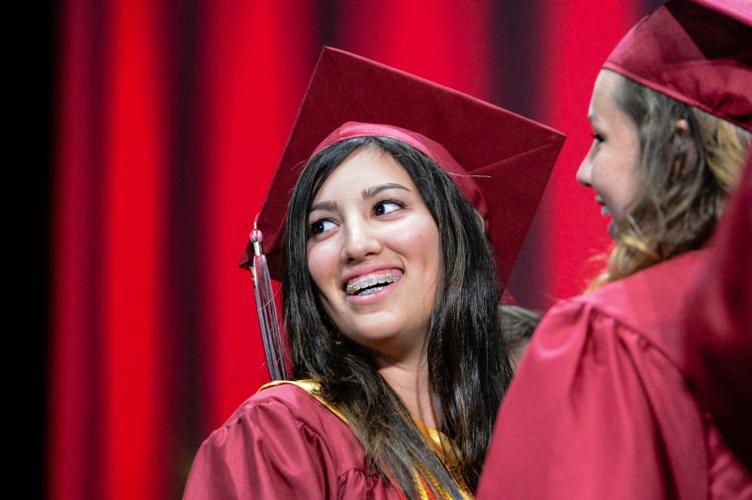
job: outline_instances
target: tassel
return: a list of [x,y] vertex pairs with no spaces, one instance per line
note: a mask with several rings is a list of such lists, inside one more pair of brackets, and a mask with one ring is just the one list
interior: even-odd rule
[[253,248],[252,271],[255,293],[255,299],[266,358],[271,380],[286,380],[288,376],[281,334],[267,262],[262,247],[263,236],[255,221],[250,238]]

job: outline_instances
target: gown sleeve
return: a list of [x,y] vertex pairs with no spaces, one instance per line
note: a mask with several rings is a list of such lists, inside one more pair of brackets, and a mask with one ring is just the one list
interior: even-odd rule
[[700,400],[709,408],[728,445],[752,472],[752,368],[752,267],[749,262],[752,257],[752,156],[746,168],[742,182],[721,223],[702,271],[698,275],[686,315],[687,343],[687,355],[690,379]]
[[221,428],[215,431],[204,441],[194,460],[184,493],[184,500],[271,498],[308,499],[329,498],[336,495],[336,475],[332,458],[326,444],[318,433],[295,416],[285,404],[277,401],[265,401],[260,403],[248,402]]
[[705,455],[701,438],[703,422],[684,386],[683,380],[673,364],[661,351],[636,332],[595,308],[584,299],[559,303],[551,309],[537,330],[500,409],[491,446],[479,486],[478,499],[506,498],[567,499],[707,498]]

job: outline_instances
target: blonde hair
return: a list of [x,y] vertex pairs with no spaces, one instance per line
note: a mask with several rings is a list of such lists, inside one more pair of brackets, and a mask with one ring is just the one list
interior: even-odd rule
[[[615,240],[605,271],[595,278],[587,290],[592,291],[607,283],[621,279],[667,259],[704,246],[711,236],[729,195],[736,187],[752,143],[750,133],[721,119],[622,77],[616,100],[621,109],[637,125],[640,147],[637,196],[627,208],[627,216],[616,223]],[[686,120],[687,129],[676,126],[680,120]]]

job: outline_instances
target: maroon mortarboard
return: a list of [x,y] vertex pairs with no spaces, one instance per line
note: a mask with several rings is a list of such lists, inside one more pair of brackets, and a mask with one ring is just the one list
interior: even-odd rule
[[635,25],[619,43],[608,57],[604,67],[648,87],[703,110],[752,132],[752,0],[671,0]]
[[[261,210],[257,217],[252,237],[241,262],[242,267],[254,267],[260,320],[263,327],[276,327],[269,279],[259,275],[256,262],[273,278],[280,279],[282,274],[281,242],[288,203],[299,175],[312,157],[330,145],[353,137],[380,136],[399,140],[421,151],[447,172],[485,220],[487,231],[494,248],[501,283],[507,281],[565,137],[555,130],[473,97],[356,55],[333,48],[324,48],[314,71],[294,126]],[[263,244],[264,260],[259,243]]]
[[[257,220],[257,227],[263,234],[264,251],[269,261],[271,277],[281,279],[281,239],[285,214],[292,190],[301,171],[314,154],[327,146],[350,137],[379,135],[395,138],[416,147],[450,173],[464,193],[486,218],[490,237],[495,249],[501,282],[506,282],[533,217],[564,138],[562,134],[548,127],[473,97],[350,53],[328,47],[323,49],[307,90],[296,121]],[[253,250],[250,244],[240,265],[249,266]]]

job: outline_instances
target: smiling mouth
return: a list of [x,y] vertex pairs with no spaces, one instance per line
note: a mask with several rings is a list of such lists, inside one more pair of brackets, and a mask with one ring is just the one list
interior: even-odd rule
[[601,215],[605,217],[611,215],[610,211],[603,200],[600,196],[601,195],[596,195],[595,200],[598,205],[600,205],[601,209]]
[[374,273],[354,278],[348,282],[345,289],[345,293],[349,296],[366,296],[376,294],[399,280],[402,276],[401,272],[392,271],[387,273]]

